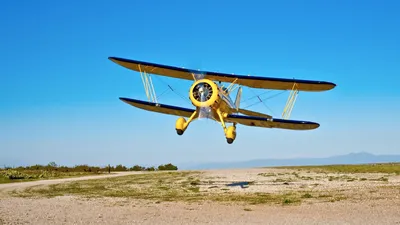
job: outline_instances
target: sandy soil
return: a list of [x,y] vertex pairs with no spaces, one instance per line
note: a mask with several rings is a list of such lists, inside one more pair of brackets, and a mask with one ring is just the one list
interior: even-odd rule
[[[40,184],[49,184],[67,181],[67,179],[13,184],[0,185],[3,195],[0,199],[0,224],[330,224],[400,224],[400,176],[380,174],[347,175],[346,179],[364,178],[375,179],[385,176],[390,180],[388,182],[368,181],[327,180],[330,175],[338,177],[341,175],[312,173],[269,169],[248,169],[244,170],[214,170],[204,172],[203,179],[213,180],[212,184],[202,185],[202,189],[219,191],[219,188],[209,188],[213,186],[221,187],[236,181],[251,181],[255,183],[248,188],[229,187],[230,191],[247,192],[278,192],[285,189],[290,190],[310,189],[329,190],[336,190],[349,195],[356,194],[361,197],[346,200],[331,202],[306,201],[300,205],[283,206],[230,204],[223,204],[214,202],[194,203],[164,202],[159,203],[141,200],[118,198],[86,199],[68,196],[47,199],[43,198],[15,198],[7,196],[7,192]],[[100,176],[90,177],[72,178],[68,180],[101,178]],[[120,173],[112,176],[121,176],[128,173]],[[389,185],[393,188],[383,188]],[[294,177],[300,178],[293,181]]]

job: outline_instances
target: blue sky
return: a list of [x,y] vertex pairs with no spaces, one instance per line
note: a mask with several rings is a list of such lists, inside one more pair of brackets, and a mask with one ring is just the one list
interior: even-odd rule
[[[224,1],[175,1],[167,3],[163,1],[41,1],[8,2],[2,4],[0,16],[0,63],[0,164],[12,165],[55,162],[67,165],[84,163],[102,165],[120,163],[150,165],[173,162],[231,161],[262,158],[317,157],[363,151],[379,154],[399,154],[398,139],[400,88],[400,28],[400,3],[396,1],[249,1],[242,2]],[[128,70],[108,60],[108,56],[114,56],[190,68],[239,74],[332,81],[338,85],[333,91],[319,93],[300,93],[291,118],[319,122],[322,127],[312,131],[296,131],[276,130],[239,126],[237,139],[233,145],[227,145],[221,126],[212,121],[195,121],[182,136],[177,136],[174,125],[177,117],[157,114],[133,108],[120,101],[117,97],[146,98],[139,74]],[[186,96],[191,83],[171,78],[159,77],[153,81],[158,94],[165,91],[167,82],[181,94]],[[272,114],[279,118],[289,93],[285,93],[266,102],[271,111],[261,104],[248,108]],[[159,99],[163,103],[191,107],[190,103],[170,91]],[[242,98],[248,98],[264,91],[245,88]],[[266,97],[279,92],[274,91],[262,96]]]

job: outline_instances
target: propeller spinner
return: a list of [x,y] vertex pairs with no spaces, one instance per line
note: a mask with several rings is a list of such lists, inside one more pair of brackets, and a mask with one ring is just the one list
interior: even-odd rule
[[205,78],[205,74],[201,73],[197,73],[197,71],[193,71],[192,75],[195,81],[195,83],[192,87],[192,91],[191,89],[193,100],[197,101],[197,104],[195,104],[199,109],[199,114],[198,119],[205,118],[212,118],[212,111],[210,106],[210,102],[209,100],[216,94],[212,84],[206,81],[208,80],[201,81]]
[[210,84],[209,84],[205,82],[200,82],[202,83],[198,83],[193,89],[193,95],[194,99],[200,102],[199,117],[197,118],[211,118],[211,108],[206,102],[211,98],[213,94],[213,90]]

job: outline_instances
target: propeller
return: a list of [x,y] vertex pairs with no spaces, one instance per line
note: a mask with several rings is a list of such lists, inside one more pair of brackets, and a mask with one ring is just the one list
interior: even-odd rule
[[[211,112],[211,107],[206,104],[207,101],[212,97],[213,91],[212,87],[207,83],[205,82],[199,82],[193,89],[193,97],[199,102],[201,106],[199,108],[199,114],[198,118],[200,119],[205,118],[210,118],[212,117]],[[203,79],[206,75],[202,73],[196,73],[196,71],[193,71],[192,73],[195,80],[196,81]]]

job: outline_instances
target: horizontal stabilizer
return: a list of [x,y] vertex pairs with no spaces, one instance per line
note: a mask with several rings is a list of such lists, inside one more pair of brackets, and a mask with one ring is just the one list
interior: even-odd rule
[[261,113],[248,110],[244,109],[239,109],[238,111],[239,113],[244,114],[250,116],[259,117],[271,119],[272,117],[272,116],[265,114]]
[[237,123],[248,126],[252,126],[270,128],[288,129],[293,130],[309,130],[318,128],[320,126],[318,123],[305,121],[288,120],[280,119],[271,119],[259,117],[247,116],[235,115],[231,114],[227,116],[226,121],[227,122]]

